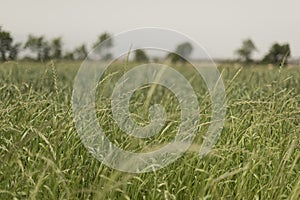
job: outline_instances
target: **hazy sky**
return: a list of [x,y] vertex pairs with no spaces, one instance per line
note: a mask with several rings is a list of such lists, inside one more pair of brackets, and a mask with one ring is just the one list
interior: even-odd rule
[[294,0],[190,0],[181,1],[177,0],[113,0],[88,0],[84,1],[74,0],[53,0],[49,1],[39,0],[0,0],[0,24],[5,30],[9,30],[18,41],[25,41],[29,32],[38,35],[42,34],[49,38],[59,36],[63,37],[66,49],[70,49],[84,42],[88,43],[90,47],[100,33],[104,31],[108,31],[114,34],[127,30],[140,27],[160,27],[173,29],[186,34],[193,38],[204,46],[212,57],[223,58],[232,57],[235,49],[240,46],[242,40],[249,37],[254,41],[259,50],[255,57],[261,56],[265,54],[273,42],[289,42],[291,46],[292,56],[298,58],[300,57],[300,0]]

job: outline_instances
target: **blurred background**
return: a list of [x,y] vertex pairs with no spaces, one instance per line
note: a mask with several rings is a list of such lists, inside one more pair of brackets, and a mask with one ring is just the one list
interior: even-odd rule
[[[42,37],[50,43],[54,39],[61,38],[55,42],[61,44],[62,56],[71,57],[70,53],[90,51],[100,35],[106,33],[113,35],[121,32],[139,27],[159,27],[171,29],[184,33],[203,45],[214,59],[240,59],[240,54],[236,52],[242,45],[243,41],[251,40],[256,49],[251,54],[251,59],[262,60],[276,42],[280,45],[289,44],[291,55],[290,59],[295,60],[300,58],[300,48],[299,27],[300,17],[299,13],[300,2],[296,0],[279,1],[269,0],[261,1],[257,0],[247,1],[227,0],[229,1],[205,0],[173,1],[169,0],[161,1],[156,0],[152,1],[139,0],[123,1],[106,1],[102,0],[78,1],[60,1],[56,0],[50,1],[27,0],[29,1],[1,0],[0,24],[3,31],[10,32],[15,44],[19,43],[19,57],[33,57],[30,47],[23,49],[30,36]],[[198,57],[194,51],[191,56],[196,59]],[[177,44],[173,44],[175,50]]]

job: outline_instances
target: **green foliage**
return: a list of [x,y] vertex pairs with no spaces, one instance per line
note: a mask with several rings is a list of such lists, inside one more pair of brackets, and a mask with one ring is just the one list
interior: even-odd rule
[[255,45],[251,39],[247,39],[243,41],[242,46],[238,49],[236,50],[236,54],[238,55],[240,60],[243,62],[249,63],[253,61],[252,59],[252,55],[257,49]]
[[276,43],[272,45],[267,55],[266,54],[262,61],[262,62],[267,63],[269,63],[274,64],[280,66],[278,65],[283,65],[283,66],[287,64],[287,60],[291,55],[290,47],[289,44],[283,44],[281,45],[277,43]]
[[8,53],[11,47],[12,40],[13,40],[9,32],[5,31],[2,30],[0,26],[0,48],[1,58],[4,62],[5,61],[7,60],[7,51]]
[[193,50],[193,48],[191,44],[192,43],[186,42],[183,43],[178,45],[176,48],[175,52],[180,55],[186,58],[188,58],[191,54]]
[[48,43],[45,39],[44,36],[35,36],[30,34],[28,37],[26,42],[24,46],[25,49],[29,49],[31,52],[36,53],[36,60],[40,61],[44,60],[48,60],[50,57],[50,52],[51,48]]
[[[88,53],[87,49],[85,44],[82,44],[82,45],[76,48],[73,53],[73,58],[76,60],[83,60],[87,57]],[[70,57],[72,56],[70,55],[69,55]]]
[[[113,40],[110,33],[106,32],[105,32],[99,36],[98,39],[93,46],[94,49],[95,47],[95,53],[99,55],[97,56],[100,56],[100,59],[107,60],[109,60],[112,56],[111,52],[110,54],[110,50],[113,46]],[[101,46],[98,45],[102,44],[101,45]]]
[[[86,58],[88,53],[88,49],[84,44],[69,52],[63,52],[63,44],[61,36],[48,41],[44,36],[35,36],[30,33],[24,45],[24,49],[29,49],[34,54],[36,54],[35,60],[40,61],[46,61],[52,59],[61,60],[59,59],[70,60],[82,60]],[[18,59],[18,53],[22,50],[22,43],[13,43],[13,38],[9,32],[4,30],[0,27],[0,59],[3,61]],[[271,64],[285,66],[288,62],[288,60],[291,56],[291,52],[289,44],[282,44],[274,43],[268,52],[260,62],[264,64]],[[96,42],[93,45],[94,51],[92,57],[104,60],[110,60],[113,56],[111,51],[114,44],[111,33],[105,32],[98,37]],[[183,42],[177,46],[173,53],[169,53],[165,58],[173,63],[186,63],[191,54],[192,54],[193,48],[192,44],[188,42]],[[253,54],[257,49],[254,43],[251,39],[245,39],[242,43],[241,47],[234,52],[239,56],[239,61],[249,64],[254,63],[252,58]],[[142,62],[149,60],[149,59],[145,52],[137,51],[135,55],[135,61]],[[23,60],[32,60],[34,59],[26,55]]]
[[64,56],[63,55],[63,59],[68,60],[74,60],[75,58],[74,57],[74,53],[72,52],[66,52]]
[[53,59],[61,59],[62,57],[62,39],[63,38],[59,37],[53,39],[49,42],[46,40],[44,36],[39,36],[29,35],[27,40],[24,46],[25,49],[29,49],[32,53],[36,53],[36,60],[39,61]]
[[171,61],[171,62],[175,64],[176,63],[178,62],[183,63],[187,62],[184,58],[179,55],[175,53],[170,53],[167,55],[167,59]]
[[52,53],[51,57],[57,59],[61,59],[62,57],[62,39],[61,37],[57,37],[57,38],[52,39],[51,45]]
[[172,63],[176,63],[179,62],[183,63],[187,62],[186,58],[189,58],[193,50],[193,49],[192,45],[188,42],[184,42],[184,43],[178,45],[175,50],[175,53],[170,53],[167,55],[167,59],[170,59]]
[[18,56],[20,49],[22,45],[21,43],[15,43],[17,44],[12,45],[10,49],[9,55],[9,59],[14,60],[16,60]]
[[2,30],[2,28],[0,25],[0,56],[2,61],[6,61],[8,58],[12,60],[18,59],[17,58],[19,52],[19,49],[21,45],[20,43],[13,44],[13,39],[10,33],[10,32]]
[[149,60],[148,56],[147,55],[144,50],[140,49],[136,49],[138,50],[135,50],[135,56],[134,60],[137,62],[148,62]]
[[[75,128],[71,105],[72,85],[80,62],[42,64],[29,62],[0,64],[0,156],[1,160],[0,171],[0,199],[198,199],[300,199],[300,138],[299,134],[300,126],[300,85],[300,68],[267,69],[263,67],[238,69],[231,66],[220,68],[227,93],[227,113],[226,122],[219,141],[208,156],[200,159],[198,153],[203,138],[210,120],[210,97],[205,88],[205,83],[196,77],[190,80],[191,84],[196,91],[201,106],[199,130],[194,144],[179,160],[159,171],[143,174],[131,174],[117,171],[105,166],[92,156],[81,142]],[[148,151],[152,151],[156,146],[173,139],[176,132],[176,124],[180,123],[180,108],[175,96],[163,88],[158,88],[154,93],[152,101],[163,105],[170,116],[166,131],[146,141],[132,138],[117,128],[109,108],[110,99],[98,99],[96,108],[99,122],[104,130],[108,130],[107,135],[118,147],[139,147],[144,143]],[[130,107],[132,114],[142,123],[147,123],[147,108],[143,109],[144,103],[149,87],[144,87],[134,93]],[[176,69],[185,76],[195,75],[195,71],[190,65],[181,66],[177,65]],[[101,88],[100,92],[112,92],[113,84],[108,80],[100,84]],[[112,80],[116,80],[123,75],[122,70],[117,74],[108,73]],[[113,71],[124,67],[116,64]]]

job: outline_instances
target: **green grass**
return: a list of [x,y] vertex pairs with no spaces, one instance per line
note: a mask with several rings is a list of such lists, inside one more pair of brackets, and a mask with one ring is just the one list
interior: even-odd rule
[[[0,63],[0,199],[300,199],[300,149],[299,145],[300,119],[300,68],[269,69],[265,67],[220,67],[227,94],[227,114],[224,128],[217,144],[207,156],[200,160],[198,152],[210,118],[209,106],[209,97],[200,78],[193,75],[194,71],[187,66],[177,66],[178,70],[188,77],[197,92],[201,110],[199,114],[201,118],[198,134],[192,147],[179,159],[167,167],[151,173],[135,174],[120,172],[107,167],[91,156],[79,139],[73,121],[71,99],[73,82],[80,63],[38,63]],[[171,92],[162,87],[158,87],[150,103],[161,103],[170,112],[167,122],[169,126],[168,132],[158,135],[151,139],[141,140],[126,136],[120,131],[112,118],[109,104],[109,92],[113,86],[108,83],[117,79],[120,74],[116,73],[99,87],[98,93],[104,96],[97,104],[97,115],[108,137],[119,146],[129,151],[148,151],[158,147],[173,138],[180,121],[178,102]],[[147,108],[143,107],[149,88],[145,87],[136,92],[132,98],[130,109],[138,123],[145,124],[149,122]],[[124,67],[116,64],[111,71]]]

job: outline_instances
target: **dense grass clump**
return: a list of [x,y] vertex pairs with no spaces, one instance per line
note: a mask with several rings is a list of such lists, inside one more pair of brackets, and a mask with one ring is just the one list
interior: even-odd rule
[[[194,76],[194,70],[188,66],[177,66],[178,70],[188,77],[198,95],[201,111],[199,115],[201,119],[197,137],[188,152],[174,163],[158,171],[142,174],[133,174],[116,171],[107,167],[91,156],[78,137],[73,121],[71,101],[73,81],[80,63],[42,63],[10,62],[0,64],[0,199],[300,199],[300,149],[299,145],[300,119],[300,68],[269,69],[265,67],[220,67],[227,94],[227,113],[226,122],[219,141],[210,154],[200,160],[198,152],[210,118],[210,100],[200,76]],[[121,64],[115,64],[111,70],[116,72],[106,79],[98,88],[97,110],[99,121],[110,139],[117,145],[129,151],[150,151],[163,145],[173,138],[180,123],[180,112],[179,103],[170,91],[162,87],[158,87],[148,104],[158,103],[163,105],[169,113],[167,123],[168,131],[146,140],[129,137],[118,128],[111,116],[109,95],[113,85],[109,84],[119,77],[118,68]],[[145,86],[134,93],[130,109],[136,122],[144,125],[149,123],[148,110],[144,103],[150,86]]]

